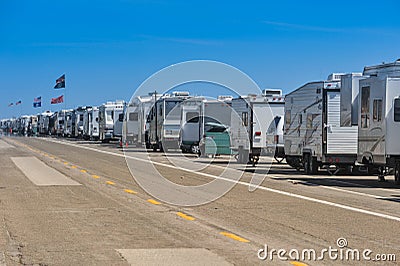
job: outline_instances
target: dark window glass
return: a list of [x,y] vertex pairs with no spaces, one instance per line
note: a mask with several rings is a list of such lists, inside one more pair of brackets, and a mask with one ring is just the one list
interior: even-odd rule
[[189,123],[198,123],[199,121],[199,113],[197,112],[190,112],[186,113],[186,122]]
[[394,104],[394,121],[396,122],[400,122],[400,99],[395,99]]

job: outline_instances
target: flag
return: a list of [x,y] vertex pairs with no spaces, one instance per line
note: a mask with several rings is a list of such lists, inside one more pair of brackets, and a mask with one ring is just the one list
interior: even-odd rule
[[18,101],[17,101],[15,105],[18,105],[22,103],[22,101],[20,100]]
[[56,89],[65,88],[65,74],[64,74],[56,80],[56,85],[53,87]]
[[36,108],[41,107],[41,95],[40,97],[34,98],[33,107]]
[[56,98],[52,98],[51,100],[51,104],[56,104],[63,103],[64,101],[63,97],[65,96],[63,95],[60,96]]
[[11,103],[7,106],[10,107],[14,105],[15,104]]

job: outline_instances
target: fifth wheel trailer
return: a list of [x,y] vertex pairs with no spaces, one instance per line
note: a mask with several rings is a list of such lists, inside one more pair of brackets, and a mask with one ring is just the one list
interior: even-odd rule
[[399,139],[400,133],[400,59],[392,63],[378,65],[364,68],[364,75],[370,77],[360,81],[360,98],[358,110],[360,122],[358,126],[359,131],[358,146],[358,162],[372,166],[376,166],[381,168],[381,174],[382,176],[385,168],[394,169],[395,183],[400,185],[400,143]]
[[357,145],[358,129],[356,125],[341,126],[341,116],[340,112],[341,96],[341,82],[343,76],[350,80],[345,82],[353,84],[352,79],[359,79],[361,74],[356,73],[351,75],[335,74],[331,74],[326,81],[311,82],[304,85],[287,95],[285,101],[285,118],[284,131],[285,153],[287,163],[291,166],[298,169],[303,168],[306,174],[313,174],[317,173],[319,167],[325,167],[330,171],[331,166],[334,166],[336,171],[342,168],[350,169],[355,163],[357,159]]

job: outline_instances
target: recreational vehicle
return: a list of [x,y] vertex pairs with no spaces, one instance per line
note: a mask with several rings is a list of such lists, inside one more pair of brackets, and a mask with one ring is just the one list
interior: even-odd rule
[[49,128],[50,116],[54,115],[53,114],[52,112],[48,111],[45,112],[38,115],[38,133],[41,135],[48,135],[49,133]]
[[151,108],[154,104],[156,100],[163,95],[159,95],[153,94],[148,96],[140,96],[133,98],[127,107],[126,112],[125,120],[123,130],[123,143],[128,144],[142,145],[145,143],[146,127],[146,123],[147,117]]
[[83,137],[83,121],[84,113],[87,108],[90,108],[90,106],[81,106],[83,107],[78,107],[74,112],[75,121],[74,126],[74,137],[80,138]]
[[232,115],[231,136],[231,140],[232,150],[237,154],[237,158],[240,163],[252,163],[253,165],[257,163],[261,154],[266,153],[267,145],[266,134],[269,126],[276,116],[283,116],[284,112],[284,98],[281,90],[264,90],[262,95],[254,95],[242,96],[232,100],[232,107],[234,111]]
[[92,108],[90,107],[85,110],[83,116],[83,138],[86,140],[90,139],[90,130],[91,118],[91,114]]
[[161,151],[166,151],[169,149],[179,149],[179,137],[181,118],[181,103],[190,98],[189,93],[187,92],[173,92],[172,95],[165,95],[158,99],[151,109],[149,113],[147,122],[149,126],[146,147],[151,148],[154,152],[158,149]]
[[338,74],[331,74],[326,81],[311,82],[306,84],[287,95],[285,100],[284,147],[286,159],[287,163],[293,167],[298,169],[303,168],[306,174],[314,174],[318,172],[319,167],[325,167],[330,173],[333,169],[336,173],[339,169],[344,168],[348,170],[355,164],[357,156],[357,145],[358,129],[356,125],[352,125],[348,121],[346,126],[341,126],[341,116],[340,112],[341,106],[341,79],[344,83],[349,84],[349,89],[357,94],[358,89],[351,86],[358,83],[353,81],[360,79],[361,74],[352,74],[348,75]]
[[218,100],[210,100],[203,97],[195,97],[184,101],[181,105],[181,128],[179,138],[179,144],[182,151],[198,154],[200,153],[200,148],[199,143],[205,135],[207,128],[212,126],[212,123],[221,125],[226,127],[230,127],[231,121],[231,108],[229,102]]
[[116,113],[120,114],[120,113],[122,109],[122,113],[124,109],[124,101],[118,101],[114,102],[108,102],[104,104],[99,107],[99,139],[103,142],[109,142],[116,139],[114,135],[114,132],[115,120],[119,120],[119,116],[120,115],[116,116]]
[[364,75],[369,77],[360,81],[360,99],[358,109],[358,117],[360,122],[358,125],[359,132],[358,145],[358,162],[372,166],[380,167],[380,175],[383,176],[386,167],[394,169],[395,183],[400,185],[400,144],[399,140],[400,132],[400,59],[392,63],[383,64],[364,68]]
[[126,102],[124,101],[120,101],[120,104],[114,110],[114,118],[113,135],[115,139],[120,139],[118,140],[122,141],[123,129],[124,120],[126,108]]
[[90,140],[98,139],[99,135],[99,123],[98,125],[99,119],[98,117],[99,111],[98,107],[93,107],[86,109],[86,110],[84,114],[84,120],[83,135],[84,139],[92,139]]

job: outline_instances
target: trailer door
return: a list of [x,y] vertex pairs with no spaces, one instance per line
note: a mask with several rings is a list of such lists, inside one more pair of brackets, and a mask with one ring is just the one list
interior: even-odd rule
[[326,91],[325,97],[326,111],[325,129],[326,145],[326,154],[357,154],[357,146],[358,128],[357,126],[345,127],[340,126],[340,90],[333,90],[331,91]]

